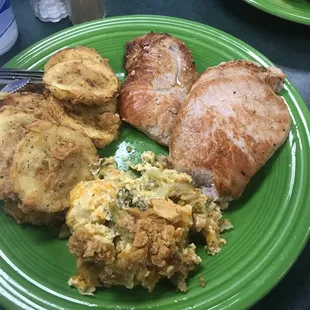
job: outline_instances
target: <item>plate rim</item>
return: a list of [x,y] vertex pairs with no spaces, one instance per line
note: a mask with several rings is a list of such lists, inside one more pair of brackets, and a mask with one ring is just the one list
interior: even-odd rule
[[[267,65],[274,65],[269,59],[247,43],[219,29],[194,21],[181,18],[159,15],[143,15],[138,14],[136,15],[129,15],[110,17],[101,20],[93,21],[79,25],[74,26],[64,29],[49,36],[35,43],[18,54],[5,64],[4,67],[12,66],[11,64],[27,56],[28,53],[35,50],[40,46],[44,48],[44,44],[48,44],[49,40],[59,37],[68,32],[72,34],[76,30],[86,28],[90,26],[103,25],[113,21],[121,20],[125,20],[134,22],[140,19],[148,19],[159,22],[163,21],[167,22],[167,20],[181,23],[185,23],[189,25],[189,27],[198,27],[206,30],[207,33],[213,32],[215,33],[224,35],[229,41],[239,45],[253,52],[262,61]],[[309,227],[294,255],[288,259],[286,258],[287,265],[285,269],[278,270],[276,282],[271,280],[272,284],[261,286],[260,293],[252,293],[246,301],[241,302],[242,306],[250,307],[265,296],[269,292],[273,289],[289,270],[302,252],[310,236],[310,227]],[[304,101],[301,96],[289,80],[286,80],[285,86],[289,93],[292,100],[294,99],[300,110],[302,116],[308,121],[304,124],[306,132],[310,132],[308,125],[310,122],[310,113]],[[4,297],[4,298],[0,292],[0,300],[4,303],[3,304],[8,306],[14,304],[11,300]],[[1,285],[2,281],[0,276],[0,291],[1,293]],[[310,137],[308,142],[310,145]],[[1,256],[1,250],[0,252],[0,258]]]
[[271,3],[271,6],[274,8],[267,7],[258,0],[244,0],[244,2],[245,2],[260,10],[282,19],[286,20],[300,24],[306,25],[310,25],[310,16],[308,17],[303,16],[285,12],[275,4]]

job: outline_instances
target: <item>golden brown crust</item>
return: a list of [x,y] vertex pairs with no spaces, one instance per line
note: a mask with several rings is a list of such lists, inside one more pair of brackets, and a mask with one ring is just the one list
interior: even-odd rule
[[46,122],[37,122],[32,124],[30,130],[17,146],[13,156],[10,174],[14,189],[19,201],[18,207],[25,213],[29,213],[35,211],[51,213],[62,211],[69,207],[69,194],[71,189],[80,181],[93,179],[90,169],[90,165],[98,159],[97,152],[90,139],[82,133],[67,127],[61,126]]
[[[207,254],[216,255],[226,242],[221,236],[221,232],[232,227],[228,220],[223,220],[221,211],[219,206],[193,186],[191,178],[186,174],[168,169],[167,157],[160,155],[156,156],[153,152],[146,152],[141,156],[142,162],[135,166],[131,166],[131,171],[121,171],[117,169],[115,161],[111,158],[102,159],[93,169],[96,180],[88,182],[82,182],[75,186],[70,193],[70,207],[66,217],[66,222],[72,233],[69,242],[69,249],[77,258],[78,275],[71,278],[69,284],[77,287],[81,294],[90,294],[95,291],[95,286],[104,286],[123,285],[130,288],[141,284],[151,292],[160,278],[167,278],[182,291],[188,290],[185,281],[189,271],[194,269],[200,260],[195,251],[195,246],[189,242],[189,231],[199,232],[205,237]],[[133,171],[139,172],[138,177]]]
[[121,89],[120,98],[120,114],[123,119],[139,129],[158,142],[165,145],[169,143],[172,128],[178,111],[191,87],[198,77],[191,53],[185,44],[179,40],[165,33],[151,33],[136,38],[132,41],[127,43],[125,59],[125,68],[128,74],[126,80]]
[[49,112],[48,107],[48,103],[43,95],[26,92],[22,92],[9,95],[5,99],[1,100],[0,107],[0,185],[0,199],[9,198],[15,199],[15,194],[12,187],[12,183],[10,177],[10,170],[12,161],[12,157],[15,151],[17,144],[21,141],[28,131],[28,126],[38,119],[50,121],[55,123],[53,116]]
[[64,101],[60,101],[50,95],[48,99],[49,104],[49,108],[55,119],[61,125],[70,127],[73,129],[78,130],[90,137],[97,148],[103,148],[118,137],[121,123],[118,113],[115,113],[116,109],[116,99],[104,105],[94,106],[89,106],[82,104],[73,105],[69,102]]
[[208,69],[201,77],[193,87],[186,101],[177,118],[175,128],[171,138],[170,151],[170,157],[175,169],[190,173],[198,184],[206,187],[207,192],[218,198],[234,199],[240,196],[249,180],[272,155],[286,139],[290,128],[290,116],[284,100],[276,95],[273,91],[261,77],[248,74],[231,76],[222,74],[220,78],[208,78],[204,75],[209,75]]
[[43,80],[47,89],[57,98],[61,100],[69,100],[74,104],[101,105],[109,101],[118,95],[120,84],[119,80],[109,65],[107,59],[103,59],[94,49],[83,47],[72,48],[64,49],[53,55],[45,66]]
[[77,46],[75,47],[62,49],[56,52],[48,61],[45,65],[44,68],[45,71],[49,70],[52,66],[56,65],[59,63],[74,59],[85,60],[91,59],[95,62],[99,64],[101,63],[102,59],[102,57],[97,53],[95,49],[86,47],[84,46]]
[[53,123],[57,122],[54,119],[53,114],[51,114],[49,108],[49,104],[45,97],[41,94],[28,92],[19,92],[12,94],[7,97],[1,101],[0,106],[0,112],[8,107],[14,108],[16,110],[29,114],[33,115],[36,119],[49,121]]
[[27,132],[27,128],[35,119],[33,116],[17,110],[11,107],[7,107],[1,111],[0,116],[0,199],[9,198],[15,199],[15,195],[12,184],[10,176],[10,170],[12,162],[12,157],[15,151],[17,143],[21,141]]
[[187,245],[186,238],[189,227],[184,227],[173,224],[165,219],[158,216],[151,210],[144,212],[138,209],[129,209],[118,212],[116,222],[119,230],[123,232],[123,237],[113,243],[104,243],[93,235],[91,231],[83,226],[78,227],[70,238],[68,245],[71,253],[75,255],[78,259],[78,266],[79,275],[85,282],[87,287],[94,286],[101,286],[124,285],[129,288],[139,284],[151,291],[162,277],[175,278],[180,290],[186,290],[185,280],[190,270],[193,270],[200,261],[200,258],[195,254],[193,245]]
[[96,239],[90,230],[87,227],[81,226],[75,230],[73,235],[69,239],[68,245],[70,252],[76,256],[82,258],[86,261],[94,262],[102,260],[107,264],[113,263],[116,254],[116,250],[114,247],[113,243],[105,243],[101,242],[98,238]]

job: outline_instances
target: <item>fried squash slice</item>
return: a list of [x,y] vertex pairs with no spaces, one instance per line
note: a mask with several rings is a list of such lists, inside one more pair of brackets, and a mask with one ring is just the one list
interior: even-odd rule
[[60,101],[51,96],[48,99],[50,109],[53,116],[58,123],[64,126],[67,126],[80,131],[90,137],[97,148],[103,148],[114,140],[119,136],[119,131],[121,123],[120,117],[116,112],[116,101],[115,99],[105,104],[106,105],[89,106],[82,104],[78,104],[74,105],[66,101]]
[[15,196],[12,186],[12,183],[10,177],[10,170],[12,162],[12,157],[15,151],[17,143],[24,137],[27,131],[27,127],[35,120],[34,116],[15,109],[11,107],[9,108],[7,107],[0,112],[0,199],[9,198],[14,198]]
[[98,159],[97,151],[89,138],[82,133],[67,127],[61,126],[46,122],[36,122],[31,125],[30,130],[18,145],[14,154],[12,162],[10,177],[13,184],[13,188],[18,198],[18,207],[23,213],[28,214],[34,212],[41,212],[42,214],[51,213],[51,221],[56,213],[61,212],[67,209],[69,205],[69,194],[71,189],[80,181],[93,179],[90,169],[90,165]]
[[37,119],[47,121],[54,123],[56,122],[50,109],[50,105],[46,98],[42,94],[27,92],[16,92],[18,93],[11,94],[1,101],[0,107],[0,111],[9,107],[17,110],[26,113],[30,114]]
[[94,49],[79,46],[79,47],[63,49],[52,56],[45,66],[43,80],[47,89],[51,92],[53,96],[61,100],[68,100],[75,104],[82,103],[88,105],[99,105],[107,103],[113,98],[118,95],[120,84],[119,80],[109,65],[107,59],[103,59]]

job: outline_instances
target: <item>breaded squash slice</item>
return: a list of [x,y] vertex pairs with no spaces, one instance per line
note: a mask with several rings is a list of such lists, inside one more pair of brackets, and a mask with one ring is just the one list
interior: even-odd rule
[[35,119],[32,114],[28,114],[11,107],[9,109],[8,107],[0,112],[0,199],[9,198],[15,198],[10,177],[10,169],[12,162],[12,157],[15,151],[17,143],[24,137],[27,131],[27,126],[31,124]]
[[75,47],[61,50],[52,57],[45,66],[43,80],[47,89],[57,98],[61,100],[69,100],[74,104],[82,103],[89,105],[100,105],[110,101],[114,97],[118,95],[120,84],[119,80],[109,65],[107,59],[104,59],[93,49],[85,47]]
[[12,107],[17,110],[21,111],[25,113],[32,114],[36,119],[49,121],[51,122],[55,122],[53,115],[49,109],[49,104],[45,97],[41,94],[28,92],[16,92],[18,93],[11,94],[1,101],[0,107],[0,111],[8,107]]
[[8,95],[4,97],[0,104],[0,199],[10,198],[14,200],[15,196],[12,187],[12,183],[9,176],[12,159],[17,143],[26,135],[28,126],[38,119],[53,122],[55,121],[48,107],[48,103],[43,95],[26,92],[22,92]]
[[13,158],[10,175],[13,185],[13,187],[18,199],[18,208],[23,212],[27,214],[35,212],[51,213],[51,221],[53,218],[53,214],[67,209],[69,205],[69,194],[71,189],[79,182],[93,179],[90,169],[90,165],[99,158],[94,146],[90,139],[82,133],[67,127],[61,126],[46,122],[36,122],[31,126],[30,130],[24,138],[18,145]]
[[119,136],[119,132],[121,121],[119,116],[116,112],[116,104],[115,99],[103,105],[97,106],[87,106],[83,104],[78,104],[74,105],[65,101],[60,101],[51,96],[48,99],[49,103],[49,107],[53,116],[58,123],[64,126],[67,126],[80,131],[90,137],[97,148],[103,148],[114,140]]

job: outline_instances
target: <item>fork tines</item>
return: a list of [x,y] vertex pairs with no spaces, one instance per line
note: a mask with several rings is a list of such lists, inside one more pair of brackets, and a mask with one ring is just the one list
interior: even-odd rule
[[32,82],[40,82],[42,81],[43,71],[39,70],[16,69],[14,68],[0,68],[0,80],[7,80],[12,81],[18,79],[26,79],[30,78]]

